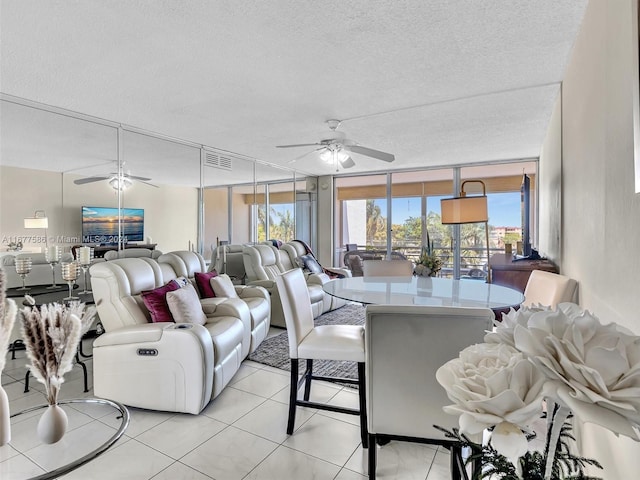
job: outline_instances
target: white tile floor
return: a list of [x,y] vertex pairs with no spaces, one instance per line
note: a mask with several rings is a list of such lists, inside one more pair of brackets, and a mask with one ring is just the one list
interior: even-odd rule
[[[288,391],[288,372],[246,360],[228,387],[197,416],[130,408],[131,422],[124,436],[104,454],[65,476],[64,479],[155,479],[229,480],[252,479],[261,480],[308,479],[361,480],[367,478],[367,451],[361,448],[357,417],[309,409],[298,409],[294,434],[290,436],[286,434]],[[398,479],[449,480],[449,456],[445,450],[426,445],[398,442],[392,442],[378,449],[377,479]],[[26,358],[22,350],[15,361],[8,359],[2,378],[2,384],[9,395],[11,410],[15,412],[45,402],[42,385],[32,380],[30,393],[23,393]],[[313,385],[312,400],[357,406],[357,395],[351,388],[326,383]],[[0,478],[10,480],[22,478],[38,469],[25,457],[19,462],[12,458],[12,471],[8,467],[7,459],[17,453],[8,445],[0,448]],[[60,395],[64,399],[94,396],[91,391],[84,394],[81,368],[75,367],[66,377]],[[68,433],[65,438],[73,448],[73,441],[82,442],[83,435],[73,436]],[[100,419],[100,428],[114,428],[110,421]],[[85,352],[90,351],[91,340],[85,340]],[[82,427],[70,421],[70,429]],[[89,358],[90,385],[92,362]]]

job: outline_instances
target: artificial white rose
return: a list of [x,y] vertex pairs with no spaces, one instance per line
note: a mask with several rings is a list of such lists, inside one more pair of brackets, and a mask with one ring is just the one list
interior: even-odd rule
[[614,324],[603,325],[590,312],[566,308],[553,311],[536,312],[528,319],[528,328],[521,325],[514,326],[514,337],[516,348],[526,354],[552,382],[554,389],[553,396],[572,410],[575,415],[583,421],[597,423],[615,432],[640,440],[640,436],[637,427],[640,423],[640,338]]
[[[519,428],[515,429],[505,425],[493,434],[493,438],[507,435],[512,439],[515,430],[519,431],[516,449],[504,452],[510,457],[523,455],[526,451],[526,438],[522,431],[541,414],[544,383],[546,379],[524,355],[508,344],[484,344],[472,345],[461,352],[458,358],[450,361],[438,369],[436,376],[439,383],[446,389],[448,397],[456,404],[443,407],[446,413],[458,415],[461,432],[469,434],[481,433],[486,428],[505,423]],[[497,438],[497,445],[514,444],[511,440]]]
[[493,331],[486,334],[483,340],[487,343],[500,343],[509,345],[515,348],[515,342],[513,338],[513,332],[516,325],[527,327],[529,319],[536,312],[549,310],[549,307],[538,305],[529,307],[523,306],[516,310],[511,308],[508,313],[503,313],[501,321],[497,319],[493,320],[494,327]]

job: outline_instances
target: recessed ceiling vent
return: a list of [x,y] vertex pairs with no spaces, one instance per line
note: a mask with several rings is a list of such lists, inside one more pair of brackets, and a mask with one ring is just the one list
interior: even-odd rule
[[222,155],[215,152],[211,152],[205,151],[204,165],[209,167],[221,169],[231,171],[232,167],[233,161],[231,157],[227,155]]

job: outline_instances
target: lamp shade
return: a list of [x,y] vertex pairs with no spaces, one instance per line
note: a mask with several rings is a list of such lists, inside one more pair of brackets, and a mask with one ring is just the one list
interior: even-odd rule
[[30,217],[28,218],[24,218],[24,228],[29,229],[48,229],[48,217]]
[[441,200],[441,224],[458,224],[488,222],[488,216],[487,197],[483,194],[482,196],[458,197]]

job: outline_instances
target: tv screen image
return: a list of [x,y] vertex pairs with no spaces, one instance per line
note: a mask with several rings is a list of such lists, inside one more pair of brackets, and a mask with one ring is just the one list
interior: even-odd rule
[[[83,243],[94,243],[109,244],[118,243],[118,209],[109,207],[90,207],[82,206],[82,231]],[[144,209],[130,208],[122,208],[122,234],[124,242],[144,241]]]

